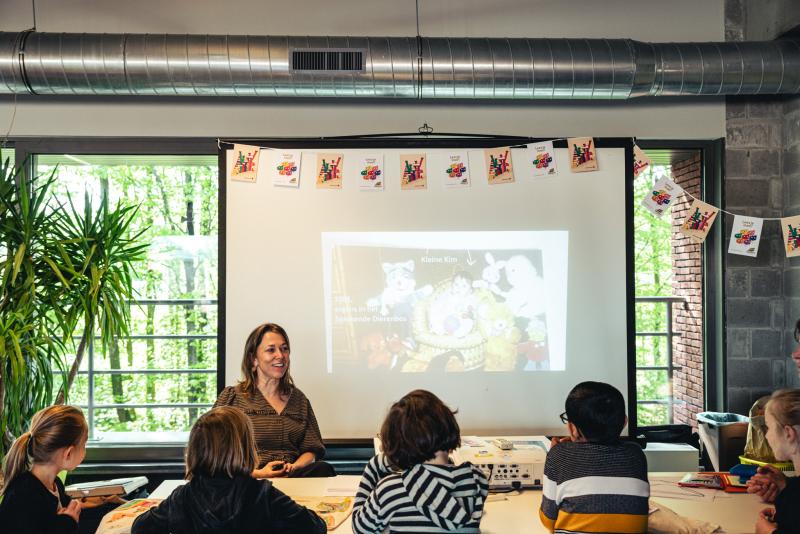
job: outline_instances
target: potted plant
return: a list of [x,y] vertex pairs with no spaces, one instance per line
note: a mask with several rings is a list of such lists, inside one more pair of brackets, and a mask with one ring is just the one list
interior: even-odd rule
[[[0,455],[4,454],[14,437],[23,432],[33,414],[50,403],[66,401],[86,348],[98,331],[101,349],[107,349],[115,338],[127,335],[130,318],[129,308],[133,295],[134,262],[141,260],[147,245],[138,242],[141,234],[130,235],[130,227],[138,208],[121,204],[111,207],[107,195],[103,195],[96,210],[89,195],[85,194],[82,210],[77,208],[70,197],[66,205],[59,203],[52,193],[56,173],[28,181],[21,169],[14,169],[7,161],[0,164],[0,437]],[[73,349],[76,356],[68,371],[64,356]],[[73,336],[79,327],[81,331],[76,348]]]

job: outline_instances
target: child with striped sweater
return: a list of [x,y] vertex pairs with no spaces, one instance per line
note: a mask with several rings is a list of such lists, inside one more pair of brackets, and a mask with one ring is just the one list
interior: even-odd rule
[[460,430],[452,411],[437,397],[428,391],[415,390],[393,404],[382,426],[380,434],[383,452],[370,460],[363,475],[354,503],[353,530],[356,534],[379,533],[387,529],[391,532],[437,533],[447,532],[462,533],[479,533],[484,504],[488,491],[488,483],[483,473],[468,462],[457,466],[449,463],[448,454],[460,446]]
[[583,382],[574,387],[567,397],[565,411],[561,416],[569,431],[569,436],[560,440],[554,439],[545,462],[540,520],[550,531],[561,533],[617,533],[634,534],[647,532],[649,488],[646,457],[638,444],[620,442],[620,435],[627,422],[624,400],[619,390],[608,384],[596,382]]

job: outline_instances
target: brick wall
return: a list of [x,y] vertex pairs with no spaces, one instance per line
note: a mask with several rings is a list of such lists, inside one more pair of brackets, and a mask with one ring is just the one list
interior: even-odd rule
[[[678,231],[688,214],[691,198],[682,195],[680,202],[676,203],[672,210],[672,276],[673,294],[687,298],[686,304],[673,304],[673,330],[682,334],[673,340],[673,363],[680,368],[673,373],[673,393],[676,403],[674,410],[674,422],[696,425],[695,414],[703,411],[704,403],[703,358],[703,322],[702,251],[700,247]],[[701,160],[699,155],[672,165],[672,179],[686,191],[696,197],[701,198]]]

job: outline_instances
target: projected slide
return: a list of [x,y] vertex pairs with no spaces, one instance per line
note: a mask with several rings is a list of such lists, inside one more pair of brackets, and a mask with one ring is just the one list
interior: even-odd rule
[[370,232],[322,233],[322,250],[326,312],[327,360],[328,373],[354,368],[399,373],[554,371],[565,370],[568,234],[564,231],[496,232]]

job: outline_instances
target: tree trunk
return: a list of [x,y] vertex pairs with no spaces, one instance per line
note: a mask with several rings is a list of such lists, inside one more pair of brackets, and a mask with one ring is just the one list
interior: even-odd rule
[[[186,170],[184,174],[184,197],[186,201],[185,221],[187,235],[192,236],[196,235],[194,207],[194,177],[191,171]],[[196,268],[194,258],[184,258],[183,263],[185,278],[185,292],[190,298],[194,298],[196,282]],[[197,403],[201,398],[204,384],[202,378],[191,373],[188,377],[188,403]],[[184,307],[185,312],[187,335],[194,335],[197,331],[194,304],[189,304]],[[187,343],[187,368],[197,368],[198,359],[197,341],[189,339]],[[189,408],[189,417],[191,421],[197,420],[198,408]]]
[[58,394],[54,404],[64,404],[66,395],[70,390],[81,364],[88,340],[92,334],[93,328],[93,322],[89,322],[91,323],[85,327],[76,352],[75,358],[68,374],[66,380]]
[[[123,383],[122,379],[122,375],[112,373],[111,378],[113,400],[115,404],[121,404],[126,402]],[[121,364],[118,338],[114,338],[111,343],[108,356],[110,361],[110,368],[117,370],[121,369]],[[116,411],[119,422],[124,423],[135,420],[135,413],[133,409],[125,408],[117,408]]]

